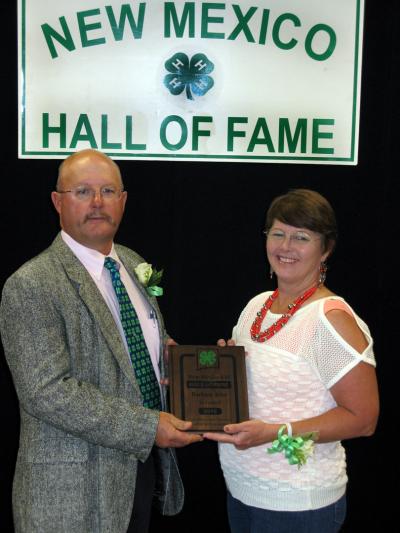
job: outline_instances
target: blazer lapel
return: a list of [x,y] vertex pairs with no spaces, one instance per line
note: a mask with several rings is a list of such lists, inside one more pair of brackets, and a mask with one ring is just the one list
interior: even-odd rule
[[107,305],[88,272],[62,239],[60,235],[58,235],[52,246],[72,283],[76,286],[82,300],[94,317],[110,349],[122,370],[130,382],[136,387],[138,387],[132,366],[129,360],[128,355],[113,317]]

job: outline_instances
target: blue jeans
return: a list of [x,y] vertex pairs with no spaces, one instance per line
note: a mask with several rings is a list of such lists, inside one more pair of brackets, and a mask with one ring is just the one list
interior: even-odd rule
[[336,502],[328,506],[314,510],[302,511],[271,511],[246,505],[236,499],[228,492],[227,502],[229,523],[232,533],[337,533],[340,529],[344,521],[346,513],[346,497],[345,495]]

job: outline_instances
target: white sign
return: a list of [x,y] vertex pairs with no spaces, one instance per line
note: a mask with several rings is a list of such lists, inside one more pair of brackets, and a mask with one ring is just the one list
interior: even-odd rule
[[91,147],[105,152],[117,159],[169,159],[179,160],[357,164],[363,15],[364,0],[237,0],[233,3],[169,1],[65,0],[19,0],[19,155],[23,158],[62,158],[77,150]]

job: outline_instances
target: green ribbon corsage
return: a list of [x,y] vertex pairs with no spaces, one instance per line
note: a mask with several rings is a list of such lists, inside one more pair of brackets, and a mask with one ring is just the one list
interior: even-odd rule
[[279,429],[277,439],[273,441],[271,447],[266,450],[270,454],[283,452],[290,465],[297,465],[299,468],[305,464],[306,464],[308,457],[312,455],[314,451],[314,443],[316,435],[315,432],[300,436],[292,436],[291,431],[291,425],[284,424]]

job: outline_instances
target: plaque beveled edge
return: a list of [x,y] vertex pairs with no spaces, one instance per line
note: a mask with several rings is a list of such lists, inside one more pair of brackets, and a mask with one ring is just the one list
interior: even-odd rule
[[[223,347],[215,345],[173,345],[169,347],[169,375],[170,385],[169,389],[170,393],[170,412],[179,418],[185,420],[185,412],[182,400],[184,377],[180,375],[179,369],[181,360],[183,356],[191,355],[196,358],[199,349],[206,350],[213,350],[218,352],[219,356],[223,355],[230,356],[233,360],[233,372],[232,379],[234,383],[236,403],[235,419],[228,423],[235,423],[247,420],[249,416],[247,381],[244,346],[227,346]],[[215,432],[223,431],[222,426],[221,429],[198,428],[195,427],[189,431],[194,433]],[[176,379],[176,375],[181,376]]]

